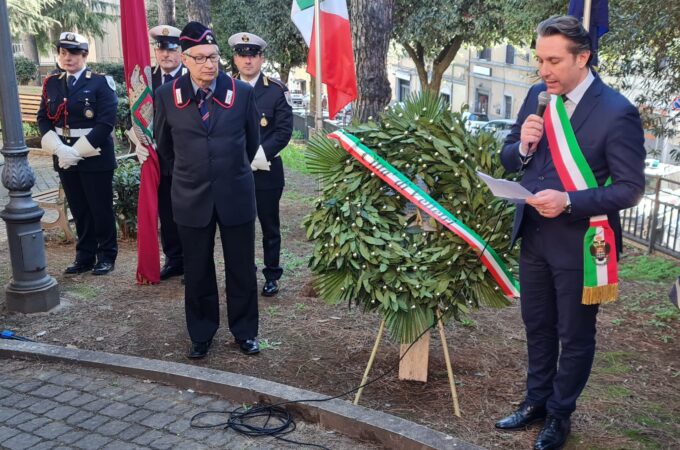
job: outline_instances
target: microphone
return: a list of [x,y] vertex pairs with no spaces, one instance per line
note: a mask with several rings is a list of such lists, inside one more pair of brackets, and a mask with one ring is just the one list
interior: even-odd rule
[[550,103],[551,97],[546,91],[543,91],[539,93],[538,98],[538,103],[536,111],[536,115],[543,117],[546,108],[549,103]]

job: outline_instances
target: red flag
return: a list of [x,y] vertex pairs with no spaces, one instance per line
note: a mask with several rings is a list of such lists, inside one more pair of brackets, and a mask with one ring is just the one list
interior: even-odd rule
[[144,0],[122,0],[120,4],[125,78],[128,90],[132,124],[132,129],[127,134],[149,150],[149,156],[142,166],[137,214],[138,218],[138,237],[137,241],[138,261],[136,276],[137,284],[156,284],[160,282],[160,259],[157,233],[158,225],[158,199],[157,195],[160,177],[158,157],[153,146],[153,104],[151,86],[151,71],[145,5]]

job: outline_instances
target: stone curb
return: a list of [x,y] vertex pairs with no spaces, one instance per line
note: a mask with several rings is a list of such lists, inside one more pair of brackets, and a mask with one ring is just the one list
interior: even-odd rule
[[[0,340],[0,357],[41,360],[74,364],[98,368],[147,379],[206,394],[218,395],[237,403],[254,403],[264,404],[325,398],[320,394],[249,376],[184,364],[147,359],[138,357],[76,349],[38,343]],[[373,442],[390,449],[398,448],[404,450],[439,449],[478,450],[482,448],[418,424],[385,413],[354,405],[345,401],[335,399],[330,401],[314,402],[304,401],[287,405],[288,409],[306,422],[315,423],[353,438]]]

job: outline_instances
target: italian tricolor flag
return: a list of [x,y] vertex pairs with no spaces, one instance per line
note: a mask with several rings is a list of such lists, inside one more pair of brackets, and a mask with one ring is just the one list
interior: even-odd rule
[[[338,111],[357,98],[357,87],[349,19],[346,0],[326,0],[321,2],[320,9],[321,49],[322,82],[326,84],[328,95],[328,109],[330,118],[334,118]],[[315,45],[314,26],[314,0],[294,0],[292,4],[291,17],[310,49],[308,54],[307,71],[310,75],[316,78],[316,56],[318,52]]]
[[[618,293],[618,281],[615,237],[606,214],[590,217],[590,225],[584,236],[584,281],[582,303],[588,305],[606,303],[616,300]],[[587,161],[580,148],[561,97],[552,94],[550,104],[544,115],[545,129],[553,162],[562,184],[567,192],[599,188],[598,183]]]

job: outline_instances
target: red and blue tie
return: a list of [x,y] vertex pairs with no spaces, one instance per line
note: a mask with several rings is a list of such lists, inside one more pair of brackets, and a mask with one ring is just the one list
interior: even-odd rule
[[207,130],[209,124],[209,112],[207,99],[208,99],[211,93],[211,89],[201,89],[199,88],[197,92],[198,96],[198,108],[201,115],[202,121]]

